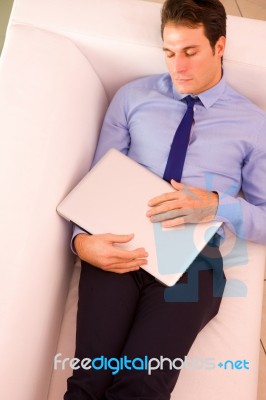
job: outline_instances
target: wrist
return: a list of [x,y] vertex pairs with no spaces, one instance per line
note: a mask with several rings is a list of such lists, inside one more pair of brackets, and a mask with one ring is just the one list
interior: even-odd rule
[[82,248],[83,247],[84,239],[88,237],[89,235],[85,233],[81,233],[76,235],[73,241],[73,248],[75,252],[79,255]]

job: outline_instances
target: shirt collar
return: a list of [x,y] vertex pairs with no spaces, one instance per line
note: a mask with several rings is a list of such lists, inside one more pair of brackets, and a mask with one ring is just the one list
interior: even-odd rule
[[[200,100],[204,107],[208,109],[209,108],[220,98],[223,93],[225,89],[226,82],[224,76],[222,76],[221,80],[215,85],[209,89],[203,92],[196,96],[200,99]],[[172,83],[173,91],[173,97],[178,100],[181,100],[185,98],[185,97],[190,94],[181,94],[176,90],[174,85]]]

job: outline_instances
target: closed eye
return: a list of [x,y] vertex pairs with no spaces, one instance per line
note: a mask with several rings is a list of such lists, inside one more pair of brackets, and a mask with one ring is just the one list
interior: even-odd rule
[[175,54],[172,52],[165,50],[164,51],[164,52],[167,58],[171,58],[174,57]]
[[198,53],[196,52],[187,52],[184,54],[188,57],[191,57],[196,55]]

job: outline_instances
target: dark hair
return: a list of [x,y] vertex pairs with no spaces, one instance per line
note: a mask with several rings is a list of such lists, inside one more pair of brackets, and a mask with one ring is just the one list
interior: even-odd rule
[[166,0],[163,6],[161,14],[161,32],[162,38],[165,25],[169,22],[194,28],[202,24],[205,30],[205,34],[209,41],[213,49],[218,39],[222,36],[226,36],[226,14],[223,4],[218,0]]

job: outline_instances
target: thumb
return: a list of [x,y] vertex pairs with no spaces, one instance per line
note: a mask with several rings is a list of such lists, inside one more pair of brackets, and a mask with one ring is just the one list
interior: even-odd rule
[[134,236],[134,234],[119,235],[117,234],[108,234],[107,240],[108,240],[113,243],[126,243],[132,240]]

